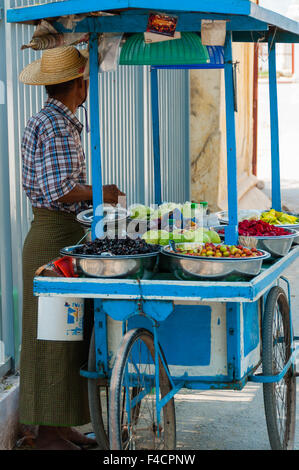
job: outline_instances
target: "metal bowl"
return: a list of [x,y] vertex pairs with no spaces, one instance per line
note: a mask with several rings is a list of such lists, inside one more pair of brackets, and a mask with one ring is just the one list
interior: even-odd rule
[[299,228],[297,229],[295,229],[297,233],[297,236],[294,238],[293,243],[294,245],[298,245],[299,243]]
[[240,236],[239,239],[239,243],[248,247],[254,247],[260,250],[265,250],[269,252],[272,257],[281,257],[287,255],[292,245],[294,240],[298,235],[296,230],[288,228],[289,235],[277,236],[256,236],[252,237]]
[[[292,225],[292,229],[291,230],[294,230],[296,232],[296,236],[293,240],[293,244],[298,245],[299,243],[299,225],[295,224],[297,225]],[[290,226],[291,225],[282,225],[284,226],[279,225],[279,227],[281,227],[285,229],[290,230]]]
[[68,246],[60,250],[61,255],[71,257],[75,273],[80,275],[84,275],[88,277],[105,278],[146,278],[151,277],[151,273],[153,273],[157,264],[158,256],[159,252],[157,252],[146,254],[119,256],[111,255],[86,255],[73,253],[75,249],[80,247],[83,245]]
[[[291,229],[289,227],[285,227],[279,226],[291,233],[289,235],[277,236],[239,236],[238,243],[243,246],[250,248],[256,248],[259,250],[264,250],[270,253],[272,257],[276,257],[274,258],[285,256],[289,251],[296,238],[298,238],[298,233],[295,229]],[[219,230],[223,230],[223,226],[212,227],[218,234]],[[220,234],[219,233],[220,238],[224,239],[224,234]]]
[[[263,261],[271,257],[268,252],[262,250],[263,256],[251,258],[250,257],[241,259],[237,258],[220,258],[202,257],[198,256],[194,257],[186,255],[177,254],[169,251],[171,246],[167,246],[161,250],[164,256],[168,257],[171,270],[178,279],[200,279],[217,280],[225,278],[231,275],[235,275],[243,277],[250,277],[258,275],[260,273]],[[186,242],[185,246],[190,245]]]

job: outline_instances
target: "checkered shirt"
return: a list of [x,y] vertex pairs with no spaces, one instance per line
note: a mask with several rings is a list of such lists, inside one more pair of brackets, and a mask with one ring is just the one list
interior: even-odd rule
[[49,98],[40,112],[29,119],[23,135],[21,150],[22,150],[22,175],[23,187],[33,207],[62,211],[76,214],[89,206],[86,202],[72,203],[62,203],[57,200],[70,192],[76,185],[86,183],[86,174],[85,157],[80,138],[83,126],[76,117],[66,106],[56,99]]

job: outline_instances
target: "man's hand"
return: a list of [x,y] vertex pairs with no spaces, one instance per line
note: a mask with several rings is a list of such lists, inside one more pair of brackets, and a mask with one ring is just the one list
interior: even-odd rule
[[125,193],[121,192],[115,184],[110,184],[112,185],[104,185],[103,188],[103,197],[104,203],[116,205],[119,201],[120,197],[124,198],[125,197]]

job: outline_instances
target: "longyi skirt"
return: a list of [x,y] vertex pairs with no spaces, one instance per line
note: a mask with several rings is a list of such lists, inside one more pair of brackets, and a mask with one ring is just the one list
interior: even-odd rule
[[33,280],[36,270],[41,266],[58,257],[61,248],[75,244],[83,237],[84,233],[82,228],[73,215],[61,212],[33,208],[34,219],[24,244],[23,251],[23,303],[22,338],[20,364],[20,422],[25,424],[63,426],[79,426],[90,422],[87,387],[87,380],[79,375],[80,368],[88,359],[89,333],[85,334],[84,341],[51,341],[37,340],[37,330],[38,298],[33,295]]

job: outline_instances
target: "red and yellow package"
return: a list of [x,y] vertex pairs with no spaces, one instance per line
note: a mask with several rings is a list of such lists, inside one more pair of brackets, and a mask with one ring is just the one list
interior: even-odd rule
[[151,13],[149,16],[146,32],[155,33],[172,37],[174,36],[177,24],[178,18],[174,16],[170,16],[163,14],[157,14]]

